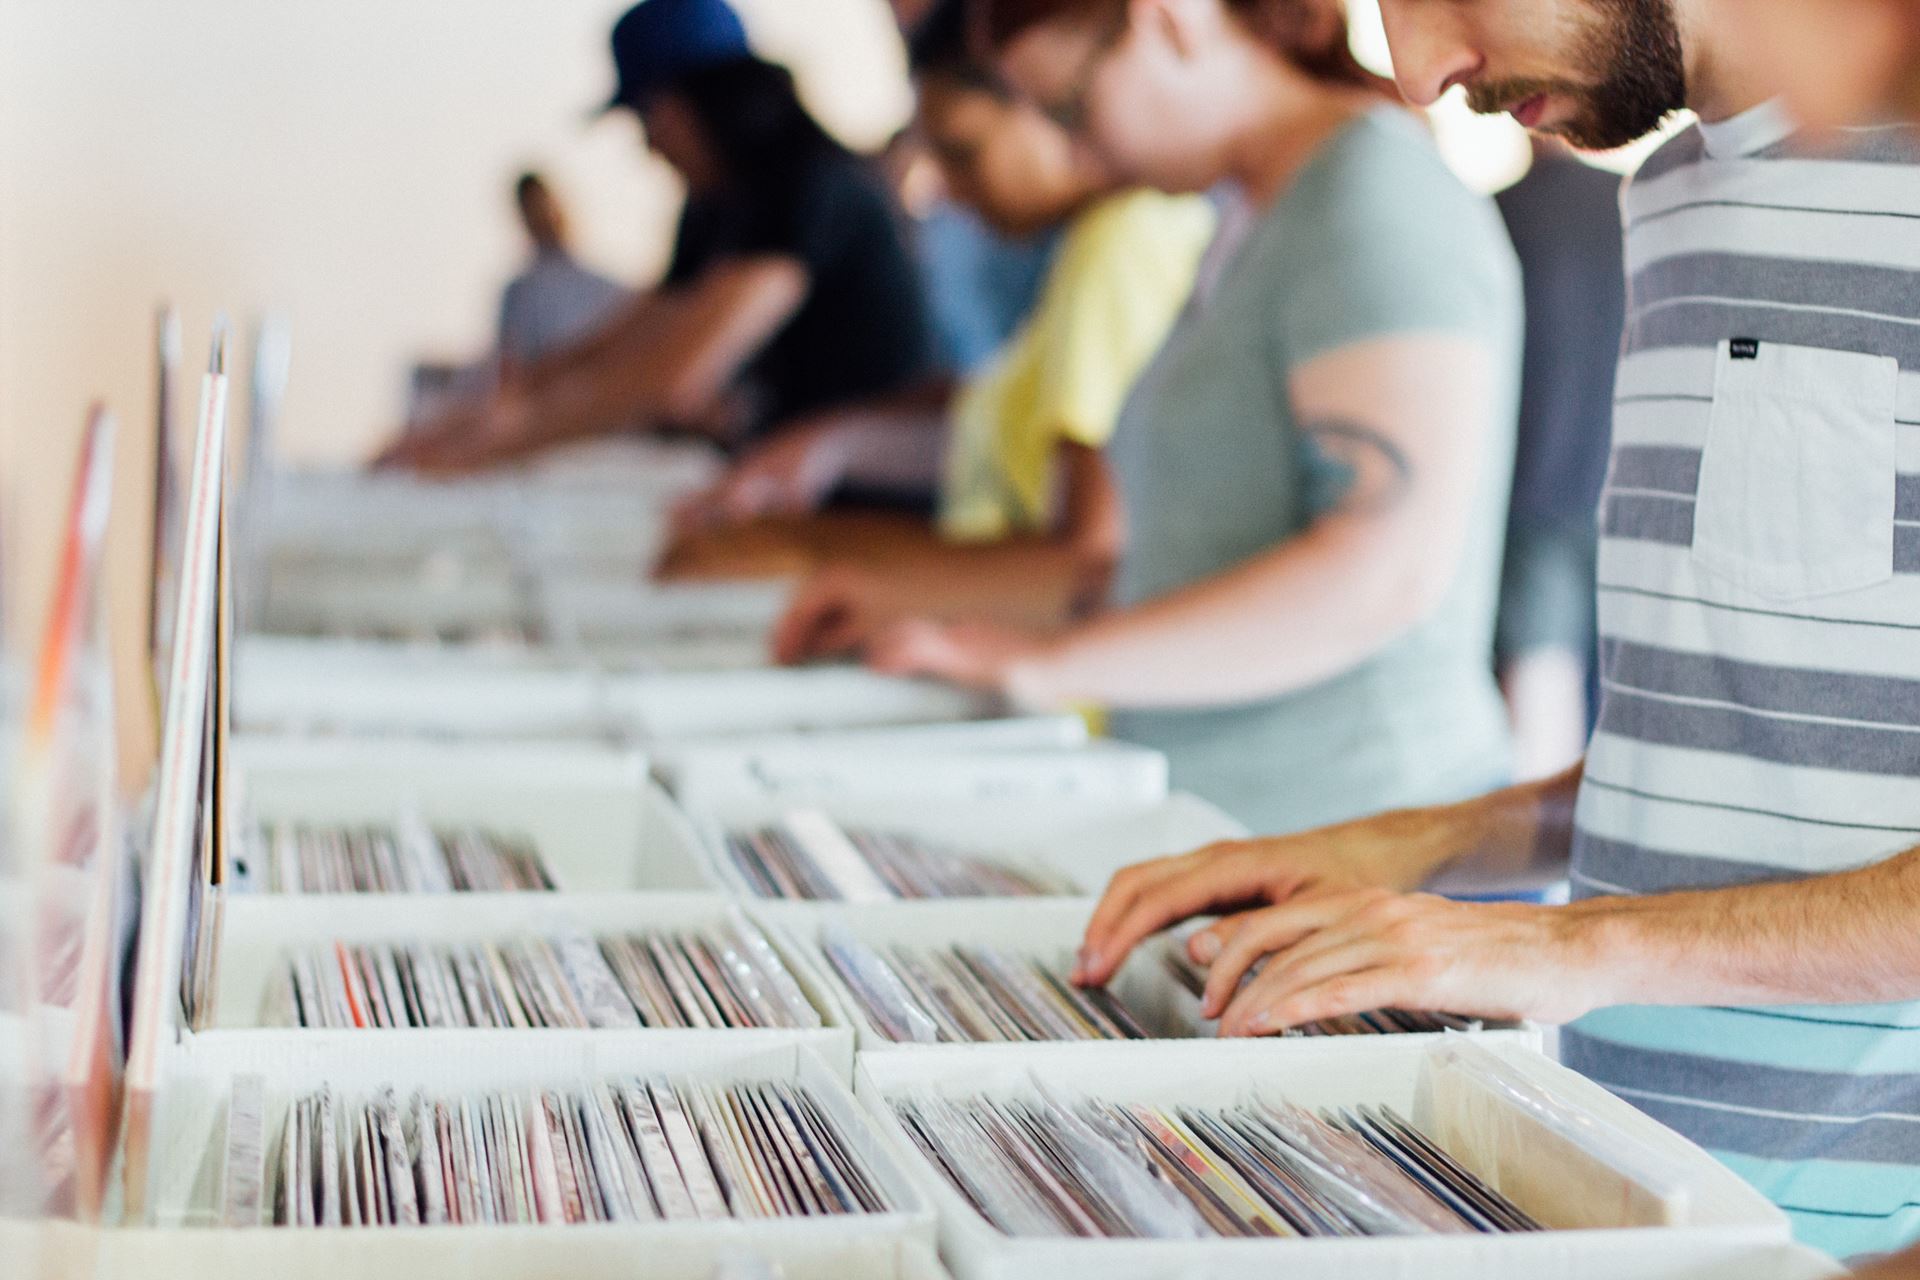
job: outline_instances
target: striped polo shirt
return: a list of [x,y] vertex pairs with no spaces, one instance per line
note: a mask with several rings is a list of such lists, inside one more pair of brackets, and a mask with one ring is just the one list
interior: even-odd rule
[[[1578,803],[1572,876],[1577,896],[1641,894],[1802,878],[1867,865],[1920,844],[1920,136],[1901,128],[1854,131],[1821,147],[1804,139],[1771,107],[1680,134],[1649,158],[1624,195],[1629,312],[1617,382],[1612,456],[1600,513],[1599,595],[1603,700]],[[1715,1153],[1786,1209],[1803,1241],[1844,1257],[1920,1238],[1920,1003],[1879,1006],[1609,1009],[1584,1018],[1565,1032],[1566,1061]]]

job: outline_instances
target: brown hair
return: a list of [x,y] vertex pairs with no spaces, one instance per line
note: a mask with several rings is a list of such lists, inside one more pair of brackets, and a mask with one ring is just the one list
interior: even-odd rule
[[[1318,80],[1392,95],[1392,83],[1368,71],[1352,54],[1344,8],[1335,0],[1221,0],[1225,7],[1254,34],[1306,74]],[[998,52],[1036,26],[1062,21],[1088,23],[1119,12],[1128,0],[975,0],[978,33],[988,49]]]

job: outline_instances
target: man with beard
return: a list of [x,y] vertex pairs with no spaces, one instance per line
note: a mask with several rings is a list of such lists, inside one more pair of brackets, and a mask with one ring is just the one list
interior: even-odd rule
[[[1803,1240],[1843,1257],[1892,1248],[1920,1230],[1920,604],[1920,144],[1905,126],[1798,138],[1764,71],[1734,55],[1706,0],[1381,0],[1402,91],[1420,105],[1462,85],[1472,105],[1588,148],[1621,146],[1685,105],[1702,117],[1647,159],[1624,198],[1628,299],[1598,571],[1604,707],[1584,764],[1555,779],[1452,806],[1394,813],[1295,837],[1220,846],[1122,871],[1091,921],[1077,977],[1101,983],[1141,939],[1192,914],[1229,912],[1189,945],[1211,969],[1205,1003],[1227,1034],[1266,1034],[1309,1020],[1378,1007],[1442,1009],[1566,1022],[1565,1060],[1717,1154],[1783,1206]],[[1564,907],[1456,902],[1410,890],[1482,887],[1550,872],[1569,858],[1577,901]]]

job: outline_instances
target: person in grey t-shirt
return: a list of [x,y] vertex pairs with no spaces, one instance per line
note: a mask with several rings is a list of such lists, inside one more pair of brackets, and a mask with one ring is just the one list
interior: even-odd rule
[[1254,219],[1205,303],[1185,319],[1131,400],[1110,447],[1128,530],[1113,607],[1056,634],[1015,633],[969,621],[912,620],[875,642],[868,658],[881,671],[928,674],[1005,692],[1026,705],[1102,705],[1115,736],[1165,751],[1174,780],[1260,832],[1289,832],[1394,805],[1468,795],[1508,777],[1508,727],[1488,661],[1519,384],[1521,314],[1519,272],[1495,210],[1450,174],[1418,120],[1390,104],[1349,55],[1339,11],[1328,7],[1324,24],[1278,29],[1252,0],[1153,5],[1067,0],[1047,5],[989,3],[982,13],[1010,80],[1134,180],[1175,192],[1228,184],[1246,198]]
[[515,184],[515,202],[533,251],[532,261],[505,287],[501,300],[498,330],[498,355],[506,367],[529,364],[587,334],[606,321],[629,292],[617,282],[580,264],[571,249],[569,221],[562,203],[540,174],[528,171]]

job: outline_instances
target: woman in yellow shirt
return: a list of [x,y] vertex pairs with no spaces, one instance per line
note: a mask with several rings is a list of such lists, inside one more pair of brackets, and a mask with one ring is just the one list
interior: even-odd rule
[[1102,584],[1119,550],[1121,528],[1116,497],[1101,454],[1132,384],[1159,348],[1188,296],[1216,219],[1205,199],[1117,187],[1101,166],[1043,114],[1015,101],[969,51],[960,4],[940,5],[912,38],[912,59],[919,92],[919,128],[951,193],[1007,236],[1024,236],[1061,226],[1060,245],[1034,310],[1002,351],[956,393],[935,387],[916,397],[836,412],[795,425],[740,461],[719,485],[683,510],[683,525],[695,526],[811,513],[840,485],[903,488],[939,482],[937,531],[943,545],[888,573],[828,569],[835,596],[858,600],[844,611],[850,640],[907,612],[1014,608],[1053,617]]

